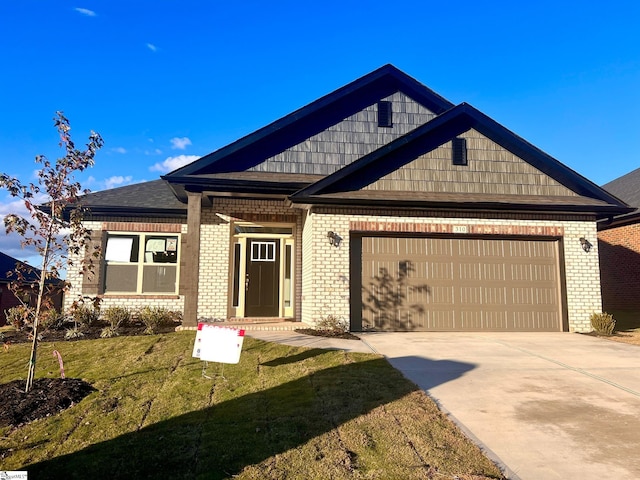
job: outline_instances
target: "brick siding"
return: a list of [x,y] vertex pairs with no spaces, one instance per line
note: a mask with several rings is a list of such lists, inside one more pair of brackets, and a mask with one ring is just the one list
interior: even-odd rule
[[611,313],[620,311],[631,312],[640,312],[640,224],[633,224],[610,229],[598,232],[598,243],[600,254],[600,265],[602,285],[603,310]]

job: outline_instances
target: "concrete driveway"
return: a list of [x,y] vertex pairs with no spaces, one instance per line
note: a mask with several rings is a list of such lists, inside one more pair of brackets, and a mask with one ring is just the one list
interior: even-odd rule
[[372,350],[386,356],[392,365],[423,389],[495,460],[505,467],[507,476],[524,480],[571,479],[640,479],[640,347],[569,333],[413,333],[367,333],[358,335]]

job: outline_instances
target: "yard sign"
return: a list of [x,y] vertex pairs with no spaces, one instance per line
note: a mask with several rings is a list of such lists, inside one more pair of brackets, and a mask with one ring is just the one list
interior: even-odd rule
[[239,362],[245,331],[246,330],[227,327],[223,327],[199,322],[192,356],[199,358],[204,361],[235,364]]

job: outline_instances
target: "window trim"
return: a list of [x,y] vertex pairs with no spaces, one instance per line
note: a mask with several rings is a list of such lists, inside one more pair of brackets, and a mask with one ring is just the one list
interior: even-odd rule
[[[180,283],[181,237],[181,233],[172,232],[130,231],[112,231],[105,231],[105,251],[102,257],[103,272],[101,276],[100,290],[104,296],[148,296],[152,297],[163,296],[174,296],[179,295]],[[145,267],[162,266],[175,268],[175,287],[173,291],[157,292],[143,292]],[[137,270],[136,279],[136,290],[107,290],[107,272],[109,265],[118,266],[136,266]],[[137,261],[133,262],[106,260],[106,251],[110,238],[116,237],[134,238],[133,242],[135,246],[137,236]],[[150,262],[147,254],[154,252],[145,250],[149,239],[160,237],[165,239],[164,253],[172,252],[175,247],[175,261],[163,262],[155,261],[152,256]],[[175,244],[167,242],[170,238],[175,240]],[[170,251],[166,248],[170,246]]]

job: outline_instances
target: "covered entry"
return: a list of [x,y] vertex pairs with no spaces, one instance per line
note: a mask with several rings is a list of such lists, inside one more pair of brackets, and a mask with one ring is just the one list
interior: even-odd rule
[[559,260],[559,239],[424,237],[356,236],[352,242],[351,329],[355,331],[366,330],[431,331],[563,331],[562,277]]
[[259,224],[244,222],[239,222],[234,224],[230,280],[231,284],[230,317],[275,317],[288,318],[293,317],[294,307],[294,226],[283,224]]

